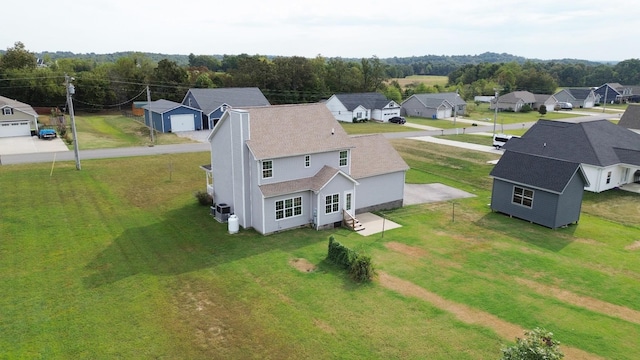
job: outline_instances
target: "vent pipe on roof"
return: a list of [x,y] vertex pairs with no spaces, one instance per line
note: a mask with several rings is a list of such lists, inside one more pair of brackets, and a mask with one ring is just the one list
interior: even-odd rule
[[334,135],[334,131],[335,132],[333,127],[331,130],[331,134]]

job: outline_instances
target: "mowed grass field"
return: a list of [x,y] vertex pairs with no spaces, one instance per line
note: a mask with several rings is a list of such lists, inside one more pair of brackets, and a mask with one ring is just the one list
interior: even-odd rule
[[401,78],[392,78],[387,82],[397,81],[403,89],[409,86],[415,86],[420,83],[423,83],[428,86],[433,86],[437,85],[444,86],[448,83],[448,76],[426,75],[414,75]]
[[[197,167],[210,161],[208,152],[119,159],[84,160],[81,172],[71,163],[39,164],[0,166],[0,354],[0,358],[93,359],[493,359],[500,357],[500,347],[513,342],[521,329],[544,327],[553,332],[569,358],[635,359],[640,351],[640,229],[638,222],[640,195],[616,191],[586,195],[580,225],[552,230],[489,211],[491,155],[409,140],[393,140],[393,144],[410,166],[407,183],[443,183],[473,193],[476,197],[449,202],[415,205],[380,214],[403,227],[367,237],[342,229],[319,232],[304,228],[266,236],[244,229],[233,236],[210,216],[207,208],[196,204],[193,192],[205,189],[205,174]],[[371,284],[355,285],[343,271],[325,261],[329,235],[346,245],[371,256],[379,274]],[[310,263],[311,271],[299,271],[298,263]]]

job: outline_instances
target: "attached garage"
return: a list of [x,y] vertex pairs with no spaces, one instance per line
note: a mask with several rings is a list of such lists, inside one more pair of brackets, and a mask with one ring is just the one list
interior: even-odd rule
[[0,122],[0,137],[8,137],[27,136],[31,136],[31,131],[30,122],[27,120],[21,120],[23,121]]
[[190,131],[194,131],[195,129],[194,118],[194,114],[176,114],[174,115],[170,115],[171,127],[171,132]]

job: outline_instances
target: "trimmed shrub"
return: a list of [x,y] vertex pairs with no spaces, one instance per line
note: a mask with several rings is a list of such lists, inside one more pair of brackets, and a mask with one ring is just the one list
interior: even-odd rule
[[370,256],[359,255],[356,251],[344,246],[335,240],[333,236],[330,236],[329,241],[327,259],[333,263],[345,269],[348,269],[349,275],[351,279],[357,282],[367,282],[372,280],[375,274],[375,273]]
[[194,195],[200,205],[206,206],[210,206],[213,205],[213,199],[211,195],[208,192],[204,191],[197,191]]

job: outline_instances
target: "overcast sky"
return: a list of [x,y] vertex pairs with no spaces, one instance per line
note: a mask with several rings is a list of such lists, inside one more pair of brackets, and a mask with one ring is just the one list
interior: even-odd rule
[[523,2],[511,0],[408,0],[397,1],[325,0],[321,1],[289,0],[183,0],[179,1],[137,0],[31,0],[27,1],[9,1],[3,5],[3,16],[0,22],[0,48],[5,50],[21,40],[31,52],[52,51],[70,51],[76,53],[108,53],[124,51],[135,51],[183,55],[250,54],[314,57],[319,54],[326,57],[358,58],[376,56],[380,58],[431,55],[474,55],[486,52],[507,53],[528,58],[549,59],[574,58],[599,61],[618,61],[640,57],[640,25],[640,6],[632,2],[607,2],[588,0],[536,0]]

